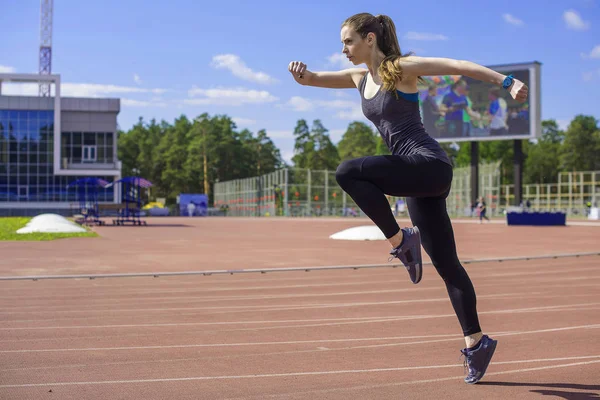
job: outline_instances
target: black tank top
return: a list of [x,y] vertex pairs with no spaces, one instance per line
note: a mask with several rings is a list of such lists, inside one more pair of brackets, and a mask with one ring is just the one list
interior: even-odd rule
[[393,93],[380,87],[375,96],[369,99],[365,98],[364,93],[368,71],[359,82],[359,89],[361,96],[362,110],[365,116],[374,124],[393,155],[421,155],[426,157],[440,160],[452,166],[448,156],[439,143],[428,134],[423,125],[420,113],[418,97],[418,93],[406,93],[396,90],[398,98]]

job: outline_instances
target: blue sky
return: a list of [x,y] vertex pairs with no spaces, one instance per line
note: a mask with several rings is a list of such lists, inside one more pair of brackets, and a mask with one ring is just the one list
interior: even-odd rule
[[[340,69],[346,65],[341,53],[339,30],[344,19],[358,11],[389,15],[395,21],[402,51],[414,51],[418,55],[464,59],[487,65],[538,61],[542,62],[542,119],[555,118],[564,126],[577,114],[593,115],[600,120],[600,0],[545,1],[541,0],[492,2],[457,0],[450,2],[387,1],[371,2],[350,0],[289,2],[264,0],[240,1],[175,0],[155,3],[137,0],[91,2],[70,0],[54,0],[52,72],[61,74],[63,95],[121,98],[122,109],[118,119],[121,129],[129,129],[139,118],[172,121],[182,113],[191,118],[204,112],[229,115],[235,119],[239,129],[266,130],[288,160],[292,155],[293,144],[292,131],[298,119],[321,119],[334,141],[338,141],[350,122],[362,119],[357,91],[304,87],[295,83],[287,71],[287,64],[293,60],[305,61],[311,70]],[[6,0],[0,20],[0,72],[38,72],[40,0]],[[3,92],[21,93],[31,89],[4,87]]]

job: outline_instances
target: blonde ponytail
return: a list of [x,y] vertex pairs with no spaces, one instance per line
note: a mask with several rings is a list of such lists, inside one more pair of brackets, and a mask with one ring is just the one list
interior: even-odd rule
[[385,58],[381,63],[378,68],[378,74],[382,81],[383,88],[389,91],[395,91],[397,81],[402,79],[402,69],[398,62],[401,56],[397,55],[390,55]]
[[381,63],[378,69],[378,73],[382,81],[382,84],[385,89],[389,91],[395,91],[396,84],[397,80],[402,80],[402,69],[398,61],[402,56],[396,32],[396,28],[392,19],[386,15],[379,15],[375,17],[382,26],[382,36],[377,38],[379,47],[386,57],[384,59]]

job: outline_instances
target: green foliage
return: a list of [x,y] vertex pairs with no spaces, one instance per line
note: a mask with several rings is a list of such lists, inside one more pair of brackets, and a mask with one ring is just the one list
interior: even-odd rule
[[560,131],[555,120],[542,121],[542,136],[536,144],[530,144],[524,166],[523,178],[525,184],[536,183],[545,184],[557,182],[558,173],[560,172],[560,156],[561,146],[564,140],[564,132]]
[[600,131],[597,120],[591,116],[577,115],[571,122],[565,133],[565,138],[560,150],[560,158],[564,171],[600,170]]
[[377,154],[378,140],[378,137],[383,144],[383,141],[380,137],[379,133],[374,132],[371,128],[364,123],[360,122],[352,122],[349,126],[338,145],[339,154],[342,161]]
[[123,164],[123,176],[134,175],[143,176],[154,184],[152,191],[153,197],[166,197],[168,204],[173,204],[180,193],[206,193],[204,186],[204,157],[206,153],[207,165],[206,172],[211,200],[214,182],[248,177],[271,172],[284,166],[280,152],[263,129],[255,135],[247,130],[238,132],[232,119],[225,115],[210,116],[205,113],[192,120],[182,115],[171,124],[164,121],[158,124],[153,120],[146,124],[142,119],[127,132],[119,132],[118,155]]
[[[279,151],[264,128],[255,134],[248,130],[239,131],[231,118],[225,115],[209,115],[205,113],[191,120],[182,114],[173,124],[151,120],[148,124],[141,119],[127,132],[118,132],[118,157],[123,162],[123,176],[138,174],[153,182],[152,197],[166,197],[168,203],[173,204],[178,193],[205,193],[204,182],[204,158],[206,154],[206,172],[212,201],[213,186],[215,182],[243,178],[265,174],[286,166]],[[542,121],[542,136],[535,142],[523,141],[525,183],[555,183],[559,172],[574,170],[600,170],[600,131],[597,120],[590,116],[578,115],[563,133],[554,120]],[[351,122],[339,143],[332,143],[328,130],[318,118],[309,126],[306,120],[299,119],[294,130],[294,147],[293,166],[315,170],[335,170],[341,161],[369,155],[391,154],[378,132],[362,122]],[[501,184],[513,184],[514,152],[512,139],[479,142],[479,161],[501,161]],[[458,145],[446,143],[441,145],[457,167],[468,166],[470,162],[470,142],[462,142]]]
[[295,143],[294,148],[295,154],[292,160],[295,167],[317,170],[335,170],[339,163],[339,156],[337,147],[332,143],[327,130],[323,125],[320,120],[314,120],[310,131],[306,121],[302,119],[298,121],[294,131]]

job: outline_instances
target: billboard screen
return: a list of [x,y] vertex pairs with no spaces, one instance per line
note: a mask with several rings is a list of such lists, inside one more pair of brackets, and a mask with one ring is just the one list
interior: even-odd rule
[[427,133],[440,142],[480,141],[484,140],[527,139],[540,136],[541,132],[540,93],[540,63],[535,62],[530,64],[516,64],[487,67],[506,75],[511,74],[526,84],[530,90],[526,103],[519,103],[512,99],[508,91],[494,85],[463,76],[440,76],[422,77],[423,81],[419,83],[419,96],[422,120]]

